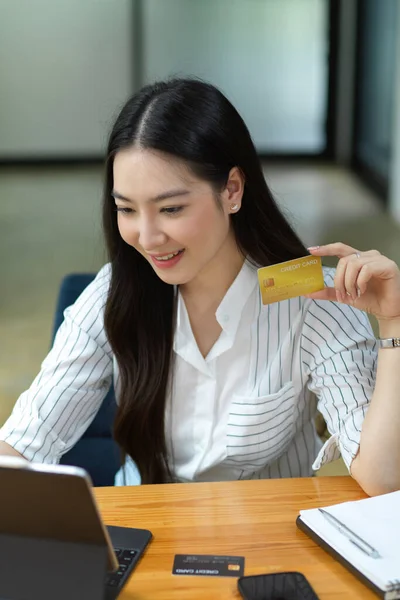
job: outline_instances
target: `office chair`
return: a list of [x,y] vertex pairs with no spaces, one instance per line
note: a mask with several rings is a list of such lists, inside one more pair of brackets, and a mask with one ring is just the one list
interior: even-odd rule
[[[112,436],[112,429],[116,408],[115,396],[112,384],[110,389],[93,421],[74,447],[61,457],[60,463],[82,467],[88,472],[95,486],[113,486],[115,475],[121,466],[120,451]],[[71,274],[64,278],[60,287],[56,308],[52,336],[52,343],[59,327],[64,320],[63,313],[68,306],[72,305],[85,288],[92,282],[95,276],[94,274]]]

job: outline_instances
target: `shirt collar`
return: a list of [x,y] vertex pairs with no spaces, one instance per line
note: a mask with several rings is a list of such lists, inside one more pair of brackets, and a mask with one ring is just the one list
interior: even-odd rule
[[[226,293],[216,312],[216,318],[222,329],[230,338],[234,338],[241,319],[242,313],[245,305],[257,284],[257,277],[256,268],[245,259],[241,269],[237,276]],[[177,312],[176,331],[174,343],[174,348],[175,352],[180,352],[192,339],[192,334],[189,319],[184,302],[178,289],[178,299]]]
[[226,333],[234,337],[240,322],[243,310],[257,283],[257,278],[256,269],[246,259],[239,273],[228,290],[220,304],[216,312],[216,317],[219,324]]

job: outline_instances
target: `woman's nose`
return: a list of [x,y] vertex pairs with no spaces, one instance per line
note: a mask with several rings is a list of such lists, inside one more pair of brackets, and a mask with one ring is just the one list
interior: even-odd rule
[[146,251],[150,251],[155,250],[159,248],[164,244],[167,239],[166,234],[161,230],[157,226],[155,222],[146,221],[142,221],[139,226],[139,233],[138,240],[141,247]]

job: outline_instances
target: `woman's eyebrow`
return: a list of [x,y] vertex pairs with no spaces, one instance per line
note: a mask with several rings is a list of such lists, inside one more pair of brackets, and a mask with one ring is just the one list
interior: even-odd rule
[[[153,198],[149,199],[148,202],[154,202],[154,203],[162,201],[166,199],[187,195],[191,192],[186,189],[176,189],[168,191],[162,193]],[[135,202],[134,201],[124,196],[115,190],[112,190],[111,194],[115,199],[119,199],[131,203]]]

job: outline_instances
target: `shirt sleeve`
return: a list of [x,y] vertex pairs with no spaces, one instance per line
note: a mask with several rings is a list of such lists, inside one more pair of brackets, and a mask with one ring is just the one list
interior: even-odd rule
[[313,470],[318,470],[323,464],[337,459],[341,455],[349,471],[351,464],[359,449],[361,429],[374,389],[377,357],[377,344],[367,315],[351,306],[332,302],[312,300],[309,305],[304,321],[301,349],[303,366],[308,376],[308,388],[318,397],[318,408],[325,420],[331,436],[321,449],[313,465]]
[[29,389],[19,397],[9,418],[0,430],[0,440],[8,443],[28,460],[46,463],[57,463],[62,455],[72,448],[93,420],[111,384],[113,367],[112,354],[104,329],[104,310],[110,278],[110,266],[106,265],[71,307],[67,308],[64,313],[64,321],[57,332],[52,349],[41,365],[41,370]]

